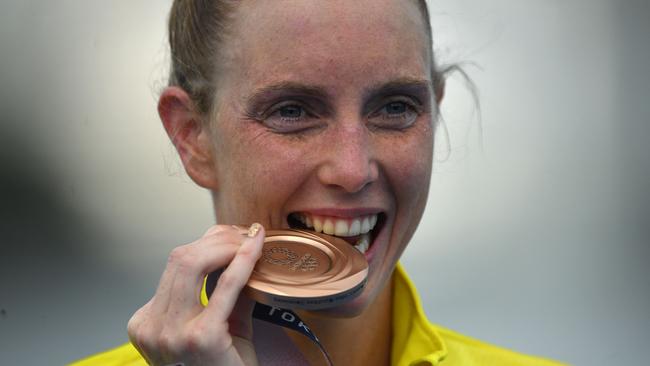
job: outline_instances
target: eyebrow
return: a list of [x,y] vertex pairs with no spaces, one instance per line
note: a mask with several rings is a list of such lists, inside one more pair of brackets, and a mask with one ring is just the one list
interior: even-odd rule
[[248,105],[253,105],[273,97],[280,93],[286,93],[297,94],[320,98],[327,98],[330,96],[324,88],[314,85],[310,85],[294,82],[282,82],[262,87],[256,90],[249,96],[245,98]]
[[[245,99],[247,105],[253,105],[273,98],[280,93],[284,94],[286,93],[303,95],[318,98],[327,99],[331,97],[327,90],[321,86],[287,81],[289,82],[282,82],[262,87],[256,90]],[[407,90],[411,92],[423,94],[428,94],[432,84],[430,80],[406,77],[403,77],[370,86],[364,89],[362,93],[362,98],[364,102],[369,100],[373,97],[390,94],[394,92]]]
[[431,81],[424,79],[420,79],[407,77],[403,77],[386,82],[377,84],[363,90],[363,100],[367,101],[377,96],[383,96],[398,92],[408,91],[412,93],[428,96],[432,85]]

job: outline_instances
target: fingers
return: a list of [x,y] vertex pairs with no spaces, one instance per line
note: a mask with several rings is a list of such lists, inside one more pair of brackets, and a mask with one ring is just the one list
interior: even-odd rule
[[[240,227],[218,225],[209,229],[203,237],[193,243],[176,248],[172,252],[153,299],[135,313],[128,325],[129,339],[150,364],[159,364],[171,360],[209,359],[217,360],[238,359],[240,349],[249,357],[255,357],[254,350],[250,352],[243,346],[233,346],[233,335],[237,336],[242,344],[252,346],[251,314],[254,302],[239,296],[252,271],[257,260],[260,256],[264,238],[264,229],[259,224],[252,226],[251,236],[244,236],[248,232]],[[215,290],[207,309],[200,305],[200,293],[205,275],[220,268],[225,268]],[[229,317],[239,298],[239,303],[229,326]]]
[[175,274],[171,288],[169,304],[167,311],[169,319],[168,324],[173,326],[175,322],[181,324],[194,317],[203,310],[200,300],[200,294],[205,277],[208,273],[227,266],[232,260],[242,245],[243,237],[238,230],[228,228],[205,236],[193,244],[180,247],[176,259],[169,261],[176,261]]
[[240,245],[232,244],[225,244],[220,246],[219,250],[209,252],[213,255],[207,255],[196,261],[199,272],[182,267],[177,270],[170,296],[169,306],[167,312],[170,324],[177,323],[184,323],[185,321],[194,317],[203,310],[200,299],[200,295],[205,275],[213,266],[225,266],[235,255]]
[[174,294],[175,300],[188,305],[199,305],[199,292],[203,283],[203,279],[208,272],[227,265],[233,257],[242,241],[243,237],[239,232],[229,226],[215,225],[201,238],[195,242],[175,248],[169,256],[166,267],[154,296],[151,311],[155,314],[162,314],[167,312]]
[[151,358],[156,354],[149,351],[156,347],[157,336],[158,332],[157,331],[158,327],[155,326],[157,322],[151,320],[150,314],[152,302],[150,299],[150,301],[137,311],[136,311],[127,324],[127,331],[130,342],[138,351],[147,362],[147,364],[153,365],[155,361]]
[[258,224],[253,224],[250,231],[227,268],[223,272],[218,281],[217,286],[209,303],[207,309],[208,314],[213,318],[212,321],[221,323],[227,321],[230,315],[242,289],[248,281],[256,262],[261,256],[265,233],[264,228]]
[[144,356],[143,348],[140,344],[141,334],[141,326],[145,323],[146,315],[149,310],[151,305],[151,301],[150,301],[135,312],[128,322],[127,327],[127,332],[130,340],[134,347]]

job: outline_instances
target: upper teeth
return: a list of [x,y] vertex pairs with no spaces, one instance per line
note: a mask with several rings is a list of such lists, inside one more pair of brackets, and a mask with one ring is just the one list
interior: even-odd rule
[[313,228],[317,232],[322,232],[329,235],[343,236],[344,237],[355,236],[367,233],[375,227],[378,215],[376,214],[361,216],[355,218],[347,219],[314,215],[307,213],[295,214],[295,217],[309,228]]

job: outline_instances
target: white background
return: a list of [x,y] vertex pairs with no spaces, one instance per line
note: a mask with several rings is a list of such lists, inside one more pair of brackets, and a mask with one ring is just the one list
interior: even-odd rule
[[[650,5],[647,1],[557,0],[430,0],[436,54],[442,63],[461,63],[476,85],[481,108],[480,115],[461,77],[451,77],[442,110],[449,137],[438,135],[433,179],[426,216],[402,260],[420,290],[427,315],[434,322],[498,345],[582,365],[641,365],[650,335],[649,205],[650,169],[646,139],[650,138],[650,21]],[[208,193],[196,187],[185,175],[155,113],[156,94],[165,82],[167,58],[165,27],[169,1],[14,1],[0,3],[0,194],[0,365],[62,364],[125,342],[128,317],[151,296],[170,250],[199,236],[213,221]]]

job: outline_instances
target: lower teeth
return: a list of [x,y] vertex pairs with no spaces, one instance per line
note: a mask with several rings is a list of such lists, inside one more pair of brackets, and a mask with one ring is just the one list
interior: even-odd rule
[[360,238],[359,238],[354,246],[357,250],[363,254],[367,251],[369,247],[370,237],[369,233],[365,233],[367,234],[362,234]]

